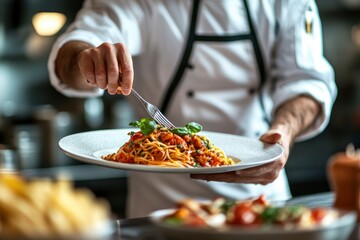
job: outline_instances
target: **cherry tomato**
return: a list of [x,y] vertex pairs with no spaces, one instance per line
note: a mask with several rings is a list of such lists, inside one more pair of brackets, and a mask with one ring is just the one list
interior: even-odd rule
[[252,225],[256,223],[258,218],[257,214],[252,210],[250,202],[244,202],[246,203],[241,203],[236,205],[234,208],[234,218],[231,224],[242,225]]
[[312,209],[311,214],[313,220],[318,223],[322,221],[326,215],[327,214],[327,210],[324,208],[319,207],[319,208]]

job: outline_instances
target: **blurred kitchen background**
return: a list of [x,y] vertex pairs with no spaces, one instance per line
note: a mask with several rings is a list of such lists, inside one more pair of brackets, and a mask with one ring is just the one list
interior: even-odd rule
[[[88,187],[97,195],[110,201],[113,211],[120,216],[124,216],[127,174],[123,171],[84,164],[71,159],[58,149],[57,143],[62,137],[74,133],[91,130],[127,127],[129,121],[133,120],[132,110],[122,96],[110,96],[106,94],[102,98],[80,99],[71,99],[59,94],[50,84],[48,79],[47,60],[51,46],[56,38],[71,22],[82,4],[82,0],[0,0],[0,149],[12,149],[19,168],[28,176],[55,176],[60,173],[68,174],[79,187]],[[328,191],[329,187],[326,174],[326,163],[331,155],[340,151],[344,151],[349,143],[353,143],[356,147],[360,147],[360,0],[317,0],[323,24],[325,55],[335,69],[336,77],[339,93],[328,128],[314,139],[296,144],[286,167],[293,195],[297,196],[312,193]],[[43,32],[42,24],[50,24],[51,20],[58,24],[58,32]],[[56,12],[61,14],[47,14]]]

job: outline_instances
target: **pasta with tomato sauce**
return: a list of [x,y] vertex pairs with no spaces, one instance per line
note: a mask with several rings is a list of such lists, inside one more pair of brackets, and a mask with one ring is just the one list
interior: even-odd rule
[[189,168],[200,167],[214,167],[234,164],[233,160],[227,157],[225,153],[204,136],[200,136],[195,134],[177,134],[166,128],[158,126],[148,134],[144,134],[142,131],[134,132],[129,132],[130,140],[120,147],[117,152],[103,157],[106,160],[125,163],[130,163],[148,165],[154,165],[168,167],[185,167]]

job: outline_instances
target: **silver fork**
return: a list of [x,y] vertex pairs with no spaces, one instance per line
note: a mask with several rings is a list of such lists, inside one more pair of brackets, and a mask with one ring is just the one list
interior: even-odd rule
[[175,125],[170,122],[161,112],[157,107],[147,101],[142,97],[132,88],[131,93],[132,93],[138,98],[149,114],[155,121],[161,125],[162,125],[169,129],[174,129],[175,127]]

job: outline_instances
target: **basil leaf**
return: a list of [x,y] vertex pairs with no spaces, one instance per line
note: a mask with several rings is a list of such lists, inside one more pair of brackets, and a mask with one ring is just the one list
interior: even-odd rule
[[236,204],[236,201],[232,200],[227,200],[221,205],[220,209],[221,209],[223,213],[227,214],[227,213],[229,210],[230,209]]
[[183,225],[184,224],[184,220],[180,218],[174,217],[167,217],[169,218],[165,218],[164,221],[165,223],[177,226]]
[[157,127],[157,125],[155,121],[149,118],[142,118],[140,124],[140,128],[141,132],[145,135],[147,135],[153,132]]
[[134,122],[130,122],[129,125],[135,127],[140,127],[140,122],[138,121],[132,121]]
[[190,134],[189,129],[185,127],[179,128],[180,127],[176,128],[175,128],[170,131],[175,134],[176,134],[181,136]]
[[199,124],[195,122],[191,122],[187,124],[186,125],[185,127],[190,130],[188,131],[192,134],[194,134],[200,132],[202,129],[203,128],[202,125]]
[[139,127],[141,131],[144,135],[147,135],[153,132],[157,127],[157,125],[155,121],[149,118],[143,118],[139,121],[134,121],[129,123],[129,125],[135,127]]
[[262,212],[261,216],[267,223],[271,223],[275,221],[280,212],[280,208],[276,207],[268,207]]
[[294,218],[300,217],[301,215],[304,211],[304,207],[300,205],[296,205],[292,206],[288,206],[287,208],[290,215]]
[[210,142],[207,138],[206,140],[202,139],[202,141],[206,147],[208,149],[212,149],[210,148],[212,147]]

